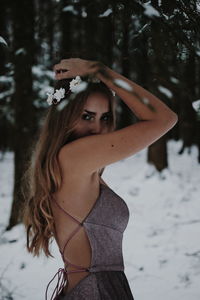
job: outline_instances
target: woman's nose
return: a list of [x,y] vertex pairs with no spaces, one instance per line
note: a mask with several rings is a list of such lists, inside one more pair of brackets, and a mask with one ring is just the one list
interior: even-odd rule
[[94,122],[91,126],[91,133],[94,134],[99,134],[101,131],[101,123],[99,122]]

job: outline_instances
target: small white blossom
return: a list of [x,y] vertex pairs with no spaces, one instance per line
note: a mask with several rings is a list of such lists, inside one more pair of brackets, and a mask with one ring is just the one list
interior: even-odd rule
[[80,85],[80,84],[82,81],[80,77],[81,76],[76,76],[76,78],[71,81],[70,84],[70,89],[71,91],[76,93],[77,91],[77,86]]
[[[70,84],[69,91],[70,89],[72,93],[76,94],[83,91],[87,88],[88,84],[88,82],[82,81],[80,76],[76,76],[76,78],[71,81]],[[48,96],[47,103],[50,105],[58,103],[61,99],[65,98],[65,90],[64,88],[60,88],[59,91],[57,88],[55,92],[53,92],[47,93]],[[60,107],[61,111],[66,104],[67,106],[68,100],[64,102],[62,107]],[[73,94],[70,97],[70,99],[74,99]],[[115,92],[111,90],[114,96],[115,96]],[[100,82],[97,78],[96,82]],[[56,101],[58,102],[54,102],[54,99],[58,100]]]
[[83,81],[75,87],[74,86],[73,91],[76,95],[76,93],[79,93],[83,91],[87,88],[88,84],[87,82]]
[[55,93],[54,94],[54,98],[59,102],[63,97],[64,99],[65,93],[65,89],[64,88],[60,88],[58,91],[57,88]]
[[47,99],[47,103],[50,105],[52,105],[53,100],[54,96],[53,98],[53,93],[47,93],[48,97]]

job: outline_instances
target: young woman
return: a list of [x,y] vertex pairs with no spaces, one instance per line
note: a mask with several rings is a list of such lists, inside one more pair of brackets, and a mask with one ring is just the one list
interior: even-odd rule
[[[47,256],[51,254],[49,248],[50,241],[55,238],[64,262],[64,268],[60,268],[48,285],[46,292],[46,300],[49,286],[57,275],[57,284],[50,299],[62,299],[79,300],[83,299],[98,300],[102,299],[111,300],[134,299],[125,274],[122,247],[123,233],[128,223],[129,217],[129,211],[126,204],[101,178],[101,174],[106,166],[132,155],[153,143],[171,129],[177,123],[177,115],[155,96],[135,83],[100,63],[76,58],[62,60],[54,68],[57,85],[55,92],[49,95],[48,100],[50,107],[39,137],[27,177],[28,189],[28,195],[25,209],[24,220],[27,231],[27,250],[35,255],[39,255],[42,249]],[[113,95],[113,91],[123,100],[137,117],[140,122],[115,131],[115,99]],[[92,75],[100,82],[90,82],[84,85],[79,76]]]

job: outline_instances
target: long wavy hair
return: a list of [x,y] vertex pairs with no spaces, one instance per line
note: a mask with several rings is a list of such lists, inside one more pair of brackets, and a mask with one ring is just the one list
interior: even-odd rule
[[[103,82],[96,83],[92,82],[88,82],[87,88],[77,94],[69,93],[69,85],[70,79],[56,81],[55,89],[63,87],[68,91],[65,95],[65,99],[63,99],[56,105],[52,104],[49,108],[46,116],[43,121],[39,132],[39,136],[37,141],[33,148],[31,158],[23,177],[22,191],[24,196],[23,221],[26,229],[27,237],[27,250],[35,256],[39,256],[42,250],[47,257],[51,255],[49,247],[53,239],[55,233],[53,216],[50,204],[51,194],[56,192],[60,188],[62,179],[61,174],[61,169],[58,160],[58,154],[61,148],[70,141],[70,137],[73,133],[75,127],[80,118],[87,100],[88,96],[95,92],[99,92],[106,96],[109,101],[109,108],[111,116],[108,126],[109,131],[114,131],[116,126],[115,101],[112,92]],[[69,102],[64,106],[64,102]]]

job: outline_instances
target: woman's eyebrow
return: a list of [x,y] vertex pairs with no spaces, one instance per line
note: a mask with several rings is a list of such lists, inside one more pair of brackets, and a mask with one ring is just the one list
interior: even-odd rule
[[[92,115],[97,115],[95,114],[97,113],[93,112],[87,110],[83,110],[86,112]],[[105,114],[107,114],[111,111],[107,111],[109,112],[102,113],[102,115]]]

